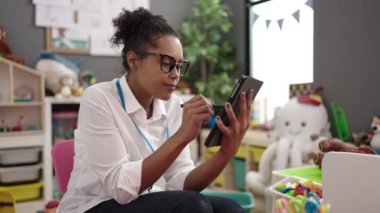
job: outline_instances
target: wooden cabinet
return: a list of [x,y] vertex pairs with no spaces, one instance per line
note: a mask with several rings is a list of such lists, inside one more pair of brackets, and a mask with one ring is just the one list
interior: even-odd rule
[[[0,57],[0,150],[4,152],[20,148],[34,148],[38,147],[42,152],[40,159],[38,164],[42,164],[42,171],[49,162],[46,161],[44,150],[45,141],[44,104],[44,77],[35,70]],[[1,186],[2,190],[7,191],[11,191],[17,186],[21,187],[25,186],[25,190],[22,193],[22,199],[16,196],[16,206],[17,212],[34,212],[43,208],[45,201],[46,193],[40,183],[46,181],[43,170],[36,184],[40,188],[35,188],[31,192],[26,183],[12,183],[12,186]],[[29,202],[27,195],[31,196]]]

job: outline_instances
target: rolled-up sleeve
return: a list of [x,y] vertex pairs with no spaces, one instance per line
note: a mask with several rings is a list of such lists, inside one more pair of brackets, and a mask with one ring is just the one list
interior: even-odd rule
[[81,139],[92,169],[99,177],[104,189],[107,193],[119,203],[123,204],[131,202],[139,196],[139,191],[141,182],[142,166],[142,160],[131,162],[124,142],[117,125],[109,103],[106,99],[103,91],[94,87],[88,87],[82,97],[78,122],[78,128],[80,129]]
[[[182,190],[183,188],[184,182],[188,174],[195,168],[194,163],[191,159],[189,144],[185,148],[173,163],[164,174],[164,177],[166,181],[166,190]],[[178,107],[182,102],[178,99],[178,103],[175,103],[167,110],[172,111],[172,115],[177,115],[175,116],[169,116],[169,121],[171,129],[174,133],[179,129],[182,122],[182,115],[183,113],[182,108]]]

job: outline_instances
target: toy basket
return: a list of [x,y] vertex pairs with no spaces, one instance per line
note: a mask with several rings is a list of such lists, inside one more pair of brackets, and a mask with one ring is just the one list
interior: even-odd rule
[[[299,182],[303,183],[307,182],[307,180],[299,178],[293,177],[287,177],[269,187],[270,192],[273,197],[272,202],[272,212],[275,213],[279,211],[275,211],[276,207],[278,210],[278,206],[283,204],[282,203],[282,202],[289,203],[294,199],[296,199],[296,197],[282,192],[277,190],[277,188],[278,188],[285,185],[287,189],[289,187],[290,187],[296,183],[300,183]],[[322,185],[318,183],[314,182],[312,182],[314,187],[315,186],[320,190],[322,190]],[[305,210],[304,212],[302,208],[300,211],[295,211],[305,213]],[[288,212],[284,210],[280,212]]]

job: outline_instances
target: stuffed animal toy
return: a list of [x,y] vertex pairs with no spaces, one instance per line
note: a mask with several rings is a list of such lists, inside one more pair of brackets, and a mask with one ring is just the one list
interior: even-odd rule
[[42,73],[45,77],[45,85],[48,90],[54,94],[59,93],[62,86],[62,78],[65,78],[65,76],[71,76],[74,80],[74,87],[79,86],[78,77],[79,68],[75,67],[73,63],[70,64],[70,62],[62,56],[56,54],[43,52],[40,57],[36,65],[36,70]]
[[344,142],[336,138],[331,138],[321,137],[317,135],[312,135],[311,138],[314,142],[313,151],[314,152],[310,153],[310,158],[312,158],[315,164],[321,167],[323,158],[325,153],[332,151],[343,152],[348,152],[366,154],[376,154],[375,150],[370,146],[364,143],[357,145],[355,143],[351,142]]
[[380,118],[379,118],[376,116],[374,116],[373,119],[371,126],[374,133],[370,143],[371,147],[373,147],[376,151],[377,154],[380,154]]
[[72,89],[74,86],[74,79],[71,75],[61,76],[61,87],[59,91],[55,96],[57,99],[68,99],[73,97],[72,90]]
[[247,173],[246,180],[248,187],[255,193],[263,195],[267,187],[271,182],[271,174],[272,170],[285,169],[291,167],[296,167],[311,163],[310,156],[310,152],[312,152],[313,146],[310,136],[314,134],[330,137],[331,135],[329,131],[330,126],[326,109],[322,103],[322,100],[318,94],[321,90],[320,89],[314,91],[306,96],[292,99],[281,108],[276,111],[275,116],[273,120],[273,124],[276,134],[275,138],[277,142],[273,143],[266,148],[260,160],[258,172],[253,171]]
[[3,27],[1,25],[0,28],[0,56],[1,56],[9,60],[11,60],[17,63],[19,63],[25,65],[25,60],[21,58],[19,58],[14,55],[13,54],[8,44],[6,43],[5,38],[6,33]]

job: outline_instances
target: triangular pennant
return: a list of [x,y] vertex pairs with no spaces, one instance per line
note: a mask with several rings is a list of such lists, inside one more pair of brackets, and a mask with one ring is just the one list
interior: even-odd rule
[[300,13],[300,11],[298,10],[292,14],[293,16],[297,21],[298,23],[299,21],[300,17],[299,19]]
[[268,29],[271,22],[271,20],[266,20],[265,23],[266,21],[266,25],[267,29]]
[[282,30],[283,20],[284,19],[281,19],[277,20],[277,22],[279,26],[280,30]]
[[259,17],[259,15],[257,15],[257,14],[253,12],[252,15],[252,24],[253,26],[258,19]]
[[308,1],[304,4],[306,5],[313,9],[313,0],[306,0]]

